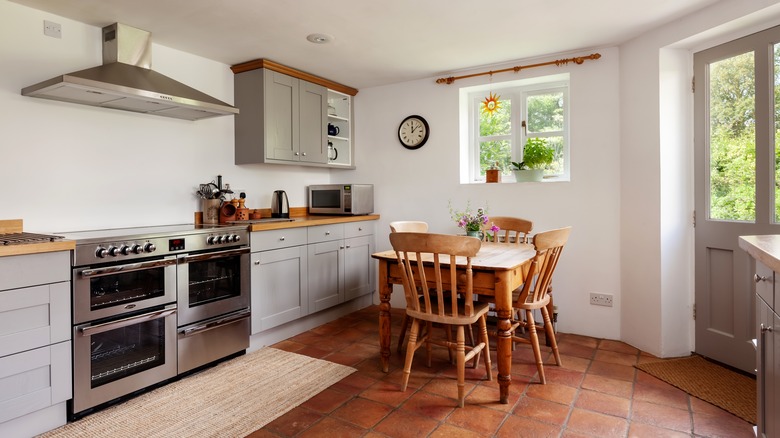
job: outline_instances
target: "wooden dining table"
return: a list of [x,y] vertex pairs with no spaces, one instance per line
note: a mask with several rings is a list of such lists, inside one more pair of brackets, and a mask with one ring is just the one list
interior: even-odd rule
[[[529,244],[514,245],[486,242],[482,242],[480,250],[472,259],[473,283],[473,291],[481,297],[486,297],[495,304],[498,338],[497,343],[498,381],[500,388],[500,402],[504,404],[508,403],[509,388],[511,383],[512,343],[511,336],[512,292],[525,282],[531,260],[535,254],[534,246]],[[379,329],[381,364],[383,372],[388,372],[389,367],[391,336],[391,306],[390,301],[394,284],[403,284],[395,252],[389,250],[372,254],[373,258],[378,260],[378,283],[380,300],[379,311]],[[461,260],[456,260],[456,269],[465,269],[465,257],[461,264]],[[440,261],[444,265],[449,265],[449,258]],[[448,277],[443,286],[448,286]]]

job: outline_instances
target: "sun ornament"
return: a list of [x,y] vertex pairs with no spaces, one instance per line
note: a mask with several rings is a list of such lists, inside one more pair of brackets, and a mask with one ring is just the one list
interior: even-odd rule
[[494,112],[497,112],[501,107],[500,96],[494,94],[494,93],[490,92],[489,96],[485,98],[485,99],[482,103],[482,112],[492,116]]

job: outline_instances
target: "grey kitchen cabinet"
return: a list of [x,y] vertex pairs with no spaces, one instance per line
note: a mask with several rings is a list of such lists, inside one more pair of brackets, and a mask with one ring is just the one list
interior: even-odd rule
[[374,222],[355,222],[343,224],[324,225],[309,227],[308,237],[309,277],[309,304],[310,312],[316,312],[369,293],[373,292],[375,283],[374,265],[370,256],[374,251]]
[[32,436],[66,423],[66,401],[72,398],[70,251],[57,251],[35,254],[0,257],[0,388],[0,436]]
[[306,228],[292,228],[279,230],[253,232],[250,239],[252,248],[250,281],[251,289],[252,334],[260,332],[300,318],[308,314],[308,301],[307,239]]
[[327,128],[328,92],[325,87],[296,78],[283,73],[267,69],[256,69],[243,72],[235,75],[235,104],[241,112],[235,116],[235,164],[264,163],[291,163],[295,164],[314,163],[324,165],[328,162]]
[[252,267],[250,277],[251,293],[252,335],[365,295],[375,292],[376,278],[375,265],[371,256],[374,251],[375,225],[373,221],[354,222],[289,228],[252,232],[250,239]]
[[780,318],[777,312],[778,303],[776,299],[779,288],[775,288],[775,281],[778,277],[776,273],[759,261],[756,261],[756,289],[757,383],[758,406],[757,417],[757,431],[759,437],[780,437],[780,417],[776,415],[780,406],[780,377],[777,372],[780,367],[780,336],[777,332],[780,328]]
[[[354,113],[352,102],[358,90],[266,59],[259,59],[231,66],[234,75],[234,103],[240,112],[235,117],[235,164],[267,163],[324,167],[340,169],[354,169],[354,158],[355,152],[353,119]],[[332,125],[330,136],[327,128]]]

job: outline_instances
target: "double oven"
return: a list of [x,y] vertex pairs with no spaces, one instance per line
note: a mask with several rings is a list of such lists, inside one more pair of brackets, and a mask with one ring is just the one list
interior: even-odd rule
[[167,226],[64,233],[66,238],[76,241],[72,267],[73,307],[73,399],[69,407],[69,417],[77,418],[99,407],[226,357],[243,353],[249,345],[250,326],[249,291],[249,236],[246,227],[227,226],[172,225]]

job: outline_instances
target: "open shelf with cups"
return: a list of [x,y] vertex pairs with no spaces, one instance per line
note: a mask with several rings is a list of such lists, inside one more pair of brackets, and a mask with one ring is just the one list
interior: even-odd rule
[[352,132],[351,119],[352,111],[351,100],[351,96],[329,89],[328,92],[328,122],[327,126],[328,150],[328,164],[336,166],[352,166],[352,147],[351,136]]

